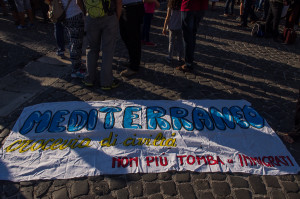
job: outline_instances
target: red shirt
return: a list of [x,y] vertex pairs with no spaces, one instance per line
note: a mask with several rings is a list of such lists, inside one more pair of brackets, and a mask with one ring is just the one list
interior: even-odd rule
[[207,10],[208,8],[208,0],[182,0],[181,9],[181,11],[192,11]]

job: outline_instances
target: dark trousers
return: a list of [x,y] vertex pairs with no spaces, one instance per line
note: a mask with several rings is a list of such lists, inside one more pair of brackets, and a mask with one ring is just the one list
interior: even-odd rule
[[140,31],[141,29],[141,25],[143,21],[144,11],[144,6],[142,3],[137,5],[131,6],[123,6],[122,12],[119,24],[120,24],[120,31],[121,37],[125,44],[128,51],[129,56],[129,60],[130,68],[131,69],[138,72],[141,58],[141,35]]
[[57,48],[58,46],[58,51],[62,51],[61,52],[65,51],[65,47],[64,32],[64,27],[62,23],[60,22],[58,22],[54,24],[54,35],[56,40]]
[[246,26],[247,24],[248,17],[250,14],[250,19],[253,20],[257,20],[257,17],[254,12],[254,8],[253,5],[254,5],[252,0],[244,0],[244,8],[242,18],[242,25]]
[[278,29],[280,21],[282,9],[283,8],[283,4],[282,3],[274,2],[270,2],[270,7],[268,13],[268,15],[266,21],[266,33],[273,36],[273,38],[277,38],[279,36],[279,32]]
[[149,35],[150,35],[150,31],[151,23],[153,17],[153,13],[145,13],[144,18],[143,26],[142,35],[142,40],[143,40],[147,42],[151,41],[150,40]]
[[[224,13],[226,14],[231,13],[229,14],[233,14],[234,10],[234,8],[235,0],[226,0]],[[229,6],[230,4],[230,8]]]
[[263,13],[263,17],[261,18],[266,19],[267,18],[270,5],[270,4],[269,0],[265,0],[264,5],[264,6],[263,10],[264,8]]
[[205,11],[185,11],[184,13],[183,11],[181,15],[182,19],[182,27],[184,42],[185,59],[185,63],[188,67],[192,67],[193,66],[194,58],[194,54],[196,42],[196,36],[197,30],[199,26],[199,22],[200,22],[204,15]]

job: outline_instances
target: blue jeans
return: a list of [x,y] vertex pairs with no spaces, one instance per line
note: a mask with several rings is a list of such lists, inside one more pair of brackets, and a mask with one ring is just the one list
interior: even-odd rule
[[64,33],[64,27],[61,22],[59,22],[54,24],[54,34],[56,41],[58,49],[58,51],[62,52],[65,51]]
[[[233,14],[234,8],[235,0],[226,0],[224,13],[226,14],[231,13],[229,14]],[[229,6],[231,2],[231,6],[229,8]]]
[[194,58],[194,54],[196,42],[196,36],[197,30],[199,26],[199,23],[202,19],[204,15],[205,11],[184,11],[186,12],[182,12],[181,18],[182,22],[182,27],[184,42],[185,59],[185,63],[187,67],[191,67],[193,66]]

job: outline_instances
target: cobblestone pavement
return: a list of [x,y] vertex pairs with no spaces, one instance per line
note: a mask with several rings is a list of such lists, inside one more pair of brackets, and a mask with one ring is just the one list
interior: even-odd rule
[[[224,3],[220,2],[217,12],[208,11],[201,25],[197,38],[197,44],[195,58],[198,65],[192,73],[183,73],[175,69],[178,63],[168,64],[165,60],[167,53],[168,39],[161,34],[163,22],[166,13],[164,7],[156,12],[152,27],[151,38],[159,45],[155,47],[143,47],[142,68],[138,75],[130,79],[120,77],[119,73],[124,69],[123,65],[127,59],[127,53],[122,42],[118,41],[114,63],[114,75],[122,81],[122,85],[115,90],[104,92],[98,87],[90,88],[84,87],[79,80],[72,79],[67,75],[55,83],[40,95],[23,105],[10,115],[0,119],[1,128],[0,141],[4,140],[13,124],[20,114],[23,107],[44,102],[71,101],[75,100],[88,101],[119,99],[175,100],[182,99],[246,99],[265,118],[276,133],[289,132],[293,126],[293,120],[300,81],[300,39],[293,45],[284,45],[274,42],[270,39],[254,38],[250,36],[250,29],[240,29],[235,26],[239,23],[233,18],[226,18],[222,16]],[[51,198],[55,199],[68,198],[119,198],[148,198],[153,199],[168,198],[182,198],[186,199],[201,198],[205,199],[216,198],[241,198],[300,199],[300,175],[268,176],[253,175],[238,173],[198,173],[185,171],[187,172],[169,172],[153,174],[106,175],[65,180],[49,180],[14,183],[0,180],[0,198]],[[299,164],[300,160],[300,146],[299,141],[287,146]]]

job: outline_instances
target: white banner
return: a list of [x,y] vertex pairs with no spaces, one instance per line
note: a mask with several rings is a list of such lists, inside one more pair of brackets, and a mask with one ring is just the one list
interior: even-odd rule
[[23,181],[41,179],[61,179],[108,174],[145,173],[163,172],[171,170],[183,171],[187,170],[199,172],[242,172],[265,175],[295,174],[300,170],[297,163],[276,134],[267,123],[251,106],[249,102],[242,100],[206,100],[154,101],[140,100],[128,101],[115,100],[117,101],[69,102],[45,103],[25,108],[5,142],[0,151],[0,180]]

